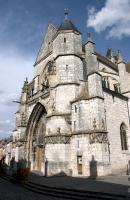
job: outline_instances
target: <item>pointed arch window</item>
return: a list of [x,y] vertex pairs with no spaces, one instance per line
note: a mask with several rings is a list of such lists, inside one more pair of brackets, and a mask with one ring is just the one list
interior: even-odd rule
[[126,128],[125,124],[122,123],[120,127],[120,132],[121,142],[121,146],[122,150],[128,150],[127,141],[127,137]]

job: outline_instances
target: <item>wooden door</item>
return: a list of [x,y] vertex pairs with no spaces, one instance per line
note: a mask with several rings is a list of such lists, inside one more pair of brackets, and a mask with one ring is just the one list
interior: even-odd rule
[[36,167],[38,171],[42,171],[41,170],[43,159],[43,147],[37,147],[36,156]]

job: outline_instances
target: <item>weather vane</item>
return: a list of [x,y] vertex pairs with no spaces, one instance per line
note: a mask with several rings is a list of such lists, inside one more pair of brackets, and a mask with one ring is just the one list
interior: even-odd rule
[[64,11],[65,19],[68,19],[68,8],[65,8]]

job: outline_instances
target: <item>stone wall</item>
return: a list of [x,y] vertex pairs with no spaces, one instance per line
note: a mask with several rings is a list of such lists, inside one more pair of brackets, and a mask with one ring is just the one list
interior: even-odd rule
[[109,88],[114,91],[115,89],[114,88],[114,84],[120,84],[120,82],[119,75],[117,71],[104,64],[100,62],[99,63],[99,72],[102,76],[103,77],[107,77],[107,79],[109,83]]
[[83,100],[79,102],[73,104],[72,107],[72,131],[80,132],[84,131],[95,130],[104,130],[106,129],[106,125],[104,111],[104,103],[102,99],[95,98],[93,99],[87,100]]
[[74,84],[67,84],[65,85],[61,85],[56,88],[56,111],[62,113],[66,113],[71,112],[71,104],[70,102],[75,99],[76,95],[78,92],[78,86],[77,86]]
[[57,55],[66,54],[77,54],[82,53],[82,48],[81,35],[79,34],[74,34],[74,33],[70,31],[71,32],[67,32],[59,33],[55,39],[54,38],[53,45],[53,54],[55,58]]
[[121,62],[123,63],[119,63],[118,65],[119,73],[120,82],[121,86],[121,91],[122,93],[129,92],[130,90],[130,84],[129,86],[130,80],[130,73],[127,72],[126,69],[125,63]]
[[42,60],[40,60],[42,61],[36,64],[38,65],[34,66],[34,77],[38,76],[39,74],[40,76],[43,71],[47,63],[51,60],[53,60],[53,54],[51,54],[49,55]]
[[97,74],[98,73],[94,73],[88,76],[88,87],[89,97],[95,97],[100,96],[98,97],[103,97],[102,90],[102,80],[101,75]]
[[[129,119],[128,112],[127,101],[122,99],[122,98],[117,97],[105,92],[104,93],[104,99],[105,97],[104,103],[105,101],[106,119],[107,125],[108,137],[110,145],[110,160],[113,172],[122,170],[122,169],[126,170],[128,160],[130,159],[130,152],[129,154],[130,148],[130,136]],[[122,151],[121,146],[120,129],[121,123],[125,123],[125,124],[127,127],[127,134],[128,144],[129,150],[123,150]]]
[[99,71],[102,71],[110,73],[113,77],[114,74],[117,74],[118,76],[118,71],[117,73],[118,68],[117,66],[117,70],[113,69],[109,66],[105,64],[98,61]]
[[83,64],[80,58],[73,55],[64,56],[66,55],[62,56],[61,56],[57,58],[56,63],[56,74],[58,82],[58,83],[69,82],[67,83],[72,82],[78,82],[79,80],[83,80]]
[[70,171],[69,169],[70,167],[69,168],[70,162],[69,163],[70,159],[70,144],[60,144],[56,143],[58,144],[47,144],[45,150],[46,159],[48,162],[47,171],[48,171],[47,173],[48,175],[61,174],[61,175],[65,173],[65,174],[69,175]]
[[[108,143],[100,144],[102,143],[96,143],[90,144],[90,139],[89,141],[90,133],[87,134],[83,134],[73,135],[71,139],[71,158],[70,162],[72,171],[72,175],[75,176],[81,175],[81,174],[78,173],[78,169],[77,162],[78,156],[82,157],[82,171],[82,176],[91,176],[91,172],[92,168],[91,167],[91,163],[94,162],[95,164],[95,174],[96,172],[97,176],[101,176],[106,174],[110,174],[111,170],[109,159]],[[105,148],[105,152],[104,150]]]
[[47,119],[46,130],[46,135],[55,135],[66,134],[70,134],[70,127],[66,120],[66,116],[61,116],[59,113],[59,116],[56,115],[48,117]]
[[57,31],[57,30],[51,23],[50,25],[49,23],[48,28],[43,41],[37,56],[36,62],[40,61],[40,59],[41,59],[46,56],[46,55],[52,51],[52,39],[56,33]]

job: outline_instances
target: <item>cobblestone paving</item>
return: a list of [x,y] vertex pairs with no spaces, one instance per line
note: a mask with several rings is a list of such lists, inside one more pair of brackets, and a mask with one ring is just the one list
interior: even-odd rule
[[[1,178],[0,179],[0,200],[60,200],[60,198],[51,197],[51,196],[49,197],[45,196],[35,193],[34,193],[23,188],[15,184],[9,182]],[[62,200],[64,200],[63,197]]]

